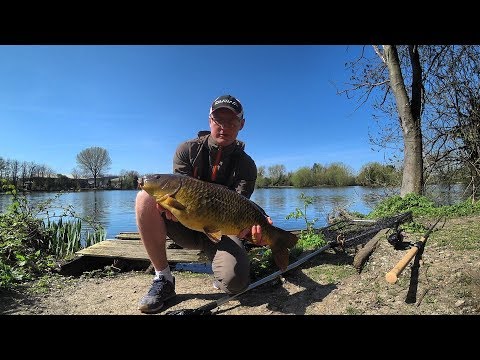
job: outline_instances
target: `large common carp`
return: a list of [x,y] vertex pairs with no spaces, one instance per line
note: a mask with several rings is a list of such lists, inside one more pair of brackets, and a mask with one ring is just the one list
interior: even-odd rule
[[258,206],[254,202],[234,191],[222,185],[211,183],[180,174],[155,174],[144,178],[139,182],[140,187],[155,198],[157,203],[169,211],[185,226],[191,229],[205,233],[214,242],[220,241],[222,235],[238,235],[243,230],[257,224],[262,227],[262,239],[267,242],[271,250],[275,262],[282,271],[286,269],[289,263],[289,253],[288,249],[294,247],[298,240],[297,236],[287,231],[270,224]]

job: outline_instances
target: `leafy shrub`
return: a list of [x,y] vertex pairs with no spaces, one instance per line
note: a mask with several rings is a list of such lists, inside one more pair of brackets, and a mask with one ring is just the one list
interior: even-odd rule
[[[85,246],[105,239],[105,232],[99,224],[92,224],[93,234],[86,232],[86,241],[81,241],[82,227],[82,221],[90,221],[86,219],[82,219],[74,214],[71,209],[64,209],[64,214],[58,216],[59,221],[53,221],[54,217],[48,215],[48,208],[53,199],[46,200],[33,207],[28,202],[25,196],[19,196],[14,187],[2,180],[2,189],[12,196],[12,202],[4,213],[0,214],[0,288],[9,288],[20,282],[32,279],[37,276],[50,271],[56,267],[58,261],[73,254]],[[42,216],[46,213],[47,217],[46,221],[42,220]],[[64,221],[65,217],[73,218],[73,220]]]

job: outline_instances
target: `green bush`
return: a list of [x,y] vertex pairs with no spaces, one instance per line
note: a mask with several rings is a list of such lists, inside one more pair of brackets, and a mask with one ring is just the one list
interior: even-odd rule
[[469,215],[480,214],[480,202],[473,202],[468,199],[453,205],[438,206],[431,200],[424,196],[411,193],[404,196],[403,198],[398,195],[392,196],[381,201],[368,216],[370,218],[379,218],[392,216],[401,213],[412,211],[413,216],[440,217],[438,216],[452,217]]
[[[452,217],[456,217],[480,214],[480,201],[473,202],[468,199],[453,205],[436,206],[434,202],[425,196],[411,193],[404,196],[403,198],[398,195],[392,196],[381,201],[366,217],[376,219],[392,216],[411,211],[414,218],[419,217],[436,218],[443,217],[447,218]],[[414,221],[401,226],[406,230],[412,232],[420,232],[426,230],[424,226]]]
[[[12,202],[4,213],[0,214],[0,288],[9,288],[20,282],[32,279],[47,272],[52,271],[57,265],[58,261],[70,256],[83,247],[105,239],[105,232],[99,224],[92,223],[93,233],[82,231],[82,222],[90,220],[81,218],[72,213],[71,209],[64,209],[64,214],[58,216],[58,221],[53,221],[54,217],[48,215],[48,209],[54,198],[45,201],[33,207],[28,202],[25,196],[18,195],[14,187],[2,180],[2,189],[12,196]],[[82,233],[85,233],[85,241],[82,241]],[[46,221],[41,219],[46,213]],[[74,220],[63,220],[68,217]]]

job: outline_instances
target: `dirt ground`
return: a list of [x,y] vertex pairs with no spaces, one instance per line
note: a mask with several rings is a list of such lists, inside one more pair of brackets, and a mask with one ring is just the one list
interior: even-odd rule
[[[384,239],[370,257],[359,274],[352,264],[356,249],[350,247],[344,252],[336,253],[331,250],[319,254],[303,264],[285,273],[280,277],[259,286],[215,308],[213,314],[220,315],[466,315],[480,314],[480,217],[468,217],[448,220],[443,227],[429,236],[419,268],[412,268],[412,262],[404,269],[395,285],[385,281],[385,274],[393,268],[408,250],[397,250]],[[192,309],[225,298],[225,294],[213,288],[211,275],[175,271],[177,296],[166,303],[164,308],[156,315],[144,315],[137,310],[137,303],[150,286],[153,276],[141,271],[132,271],[106,276],[83,275],[78,277],[49,276],[24,285],[14,291],[0,293],[0,314],[7,315],[128,315],[157,316],[166,314],[171,310]],[[416,242],[420,235],[406,237],[405,241]]]

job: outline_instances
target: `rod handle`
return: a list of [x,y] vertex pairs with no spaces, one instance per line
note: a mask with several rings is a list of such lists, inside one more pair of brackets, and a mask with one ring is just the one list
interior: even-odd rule
[[[393,284],[397,281],[400,274],[417,253],[419,249],[420,245],[418,245],[409,249],[409,250],[397,264],[387,273],[385,277],[387,282],[391,284]],[[427,237],[422,237],[419,242],[419,243],[423,244],[425,242],[426,238]]]

